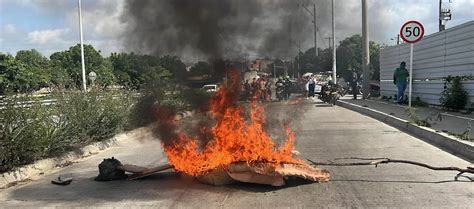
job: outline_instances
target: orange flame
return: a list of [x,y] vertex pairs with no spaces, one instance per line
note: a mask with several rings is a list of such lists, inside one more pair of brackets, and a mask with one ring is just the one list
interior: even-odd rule
[[235,162],[247,162],[260,161],[272,163],[276,165],[280,163],[298,163],[301,161],[292,157],[292,151],[294,146],[295,136],[290,128],[285,127],[287,138],[278,149],[264,128],[264,109],[255,102],[251,103],[250,121],[247,122],[242,115],[244,108],[237,105],[236,101],[239,95],[238,89],[239,85],[239,79],[237,70],[232,70],[230,74],[228,84],[221,87],[210,100],[210,111],[217,122],[209,131],[212,137],[211,141],[201,147],[197,138],[188,137],[183,133],[178,133],[173,135],[172,143],[163,143],[164,150],[168,157],[170,163],[176,171],[185,173],[189,175],[196,176],[204,174],[220,166],[227,166]]

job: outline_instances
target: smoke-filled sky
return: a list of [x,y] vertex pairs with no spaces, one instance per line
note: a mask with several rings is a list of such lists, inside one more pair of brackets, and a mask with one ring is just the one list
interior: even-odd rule
[[[298,44],[300,40],[302,51],[314,46],[312,18],[302,6],[306,5],[311,11],[313,2],[317,5],[318,43],[319,48],[327,48],[331,30],[331,7],[330,0],[83,0],[84,39],[86,44],[92,44],[106,56],[113,52],[134,52],[150,54],[174,54],[182,57],[187,61],[191,62],[201,59],[216,57],[230,58],[237,57],[278,57],[282,58],[295,56],[298,50]],[[78,42],[77,0],[0,0],[0,51],[15,54],[18,50],[36,48],[48,57],[53,51],[63,50]],[[370,39],[379,43],[393,44],[397,41],[391,39],[397,35],[400,26],[407,20],[414,19],[421,21],[427,30],[427,35],[437,31],[438,0],[369,0],[369,15]],[[361,0],[336,0],[336,39],[339,41],[351,35],[361,33]],[[474,20],[474,0],[452,0],[451,5],[445,0],[444,6],[450,6],[454,19],[447,24],[447,28]]]

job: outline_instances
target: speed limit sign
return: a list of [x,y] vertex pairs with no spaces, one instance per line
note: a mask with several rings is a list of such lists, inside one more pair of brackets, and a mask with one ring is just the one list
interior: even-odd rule
[[424,35],[424,28],[422,24],[420,22],[416,21],[409,21],[405,23],[401,27],[400,31],[400,35],[401,37],[405,42],[410,44],[410,51],[409,72],[409,91],[408,102],[409,107],[411,107],[412,96],[413,76],[413,46],[414,44],[422,39]]
[[424,28],[422,24],[420,22],[416,21],[408,21],[401,27],[400,34],[401,38],[407,43],[415,43],[419,41],[423,38],[424,34]]

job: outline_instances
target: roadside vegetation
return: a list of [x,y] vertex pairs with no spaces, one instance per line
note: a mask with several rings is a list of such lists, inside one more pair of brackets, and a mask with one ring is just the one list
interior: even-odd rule
[[440,102],[443,108],[447,110],[454,111],[458,111],[464,109],[468,102],[469,102],[469,98],[468,93],[464,88],[461,82],[462,81],[462,77],[458,76],[452,77],[453,76],[449,76],[445,79],[445,83],[444,90],[441,95]]
[[[111,91],[97,90],[85,93],[79,92],[61,92],[53,93],[50,98],[55,102],[51,103],[45,103],[33,96],[29,95],[5,97],[2,101],[4,105],[0,111],[0,121],[1,125],[0,132],[0,172],[4,172],[16,167],[49,157],[57,156],[69,151],[73,151],[91,143],[106,140],[123,131],[148,125],[157,120],[154,116],[155,107],[165,105],[173,108],[177,111],[186,111],[204,105],[209,97],[209,93],[198,90],[186,90],[173,92],[155,88],[146,91],[144,90],[139,94],[133,91]],[[195,97],[201,97],[201,103],[199,103]]]
[[[51,97],[57,101],[53,104],[45,104],[30,96],[16,96],[3,98],[4,105],[0,111],[1,118],[0,139],[0,173],[15,167],[33,162],[37,160],[61,154],[94,142],[110,138],[124,128],[128,120],[128,111],[132,103],[130,96],[120,92],[93,91],[86,94],[80,93],[56,93]],[[24,101],[34,101],[25,105]]]
[[[123,131],[147,125],[155,121],[153,110],[158,105],[167,105],[179,111],[189,110],[203,105],[210,95],[206,92],[184,88],[183,81],[186,76],[210,73],[210,66],[204,63],[200,63],[187,72],[185,64],[176,56],[163,56],[139,55],[131,53],[113,53],[106,58],[90,45],[85,45],[86,74],[93,71],[98,75],[94,83],[88,80],[89,92],[80,92],[82,81],[80,70],[80,46],[76,45],[67,50],[53,53],[48,59],[34,49],[18,51],[16,56],[0,53],[0,172],[8,171],[16,167],[49,157],[56,156],[75,150],[91,143],[106,140]],[[41,89],[41,93],[36,92]]]
[[[144,55],[129,53],[113,53],[107,57],[101,56],[101,51],[96,49],[91,45],[84,45],[87,75],[91,72],[95,72],[97,77],[94,81],[88,80],[89,91],[85,93],[80,90],[82,84],[80,46],[76,45],[66,50],[53,53],[47,58],[35,49],[18,51],[15,56],[0,52],[0,125],[0,172],[8,171],[22,165],[77,149],[91,143],[108,139],[122,131],[148,125],[155,121],[156,106],[167,106],[181,112],[198,108],[204,109],[211,94],[199,89],[190,89],[184,84],[187,78],[203,78],[213,80],[222,79],[224,71],[214,69],[225,69],[226,63],[222,60],[216,60],[212,63],[201,61],[188,68],[179,57],[166,55],[162,56]],[[361,74],[362,39],[360,35],[355,35],[342,41],[337,48],[339,73],[343,78],[352,75],[352,69]],[[294,66],[289,67],[289,74],[295,75],[310,72],[323,72],[331,69],[331,54],[329,49],[319,49],[319,56],[314,57],[314,47],[294,58]],[[380,45],[370,42],[371,59],[375,61],[371,65],[371,79],[378,79],[379,75],[378,57]]]

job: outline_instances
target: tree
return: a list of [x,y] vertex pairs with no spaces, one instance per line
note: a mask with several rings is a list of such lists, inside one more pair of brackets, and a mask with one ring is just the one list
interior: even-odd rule
[[15,93],[23,93],[30,92],[38,88],[38,77],[32,71],[28,69],[27,65],[21,62],[18,62],[13,56],[9,55],[1,54],[0,52],[0,94]]
[[[337,74],[340,75],[347,80],[352,78],[352,74],[351,70],[354,69],[359,75],[362,74],[362,39],[361,35],[354,35],[341,41],[336,50],[337,58]],[[319,49],[318,57],[314,57],[314,47],[309,49],[305,52],[300,54],[300,73],[330,71],[332,70],[332,50],[330,47],[323,50]],[[370,69],[371,79],[376,80],[380,80],[380,75],[379,56],[381,45],[371,41],[369,44],[370,58]],[[298,57],[296,57],[294,62],[298,62]]]
[[[338,75],[342,75],[346,80],[350,79],[352,75],[352,70],[355,70],[361,76],[363,69],[362,57],[363,59],[362,45],[363,41],[361,35],[354,35],[341,41],[337,49],[337,69]],[[370,41],[369,43],[370,63],[370,79],[379,79],[380,71],[379,61],[380,45],[374,42]]]
[[186,77],[187,72],[186,69],[186,65],[176,56],[172,56],[166,55],[160,59],[160,65],[172,73],[173,77],[174,78],[181,81],[185,79]]
[[32,66],[43,67],[48,64],[48,59],[42,55],[36,49],[32,49],[30,50],[22,50],[18,51],[15,57],[16,60]]
[[210,64],[206,62],[201,61],[192,66],[190,70],[189,75],[194,76],[200,76],[207,75],[211,75],[211,66]]
[[33,49],[29,50],[22,50],[18,51],[15,57],[15,60],[23,65],[25,69],[24,69],[26,74],[23,76],[27,76],[28,78],[24,77],[28,83],[28,87],[25,89],[26,91],[37,90],[42,87],[48,87],[51,80],[51,76],[49,70],[49,60],[38,52],[37,50]]
[[[65,51],[53,53],[50,57],[51,61],[54,65],[55,69],[59,69],[61,71],[60,75],[57,79],[59,82],[62,75],[63,75],[63,71],[67,72],[72,82],[72,84],[78,87],[82,85],[81,57],[80,49],[80,45],[78,44]],[[97,85],[104,86],[112,85],[115,81],[114,75],[112,71],[112,66],[109,60],[104,58],[100,55],[100,51],[97,51],[93,46],[89,45],[84,45],[85,66],[86,70],[86,76],[89,72],[93,71],[97,74],[97,78],[95,82]]]
[[[318,57],[315,57],[315,52],[314,47],[309,49],[303,53],[300,53],[299,61],[300,67],[300,74],[303,74],[309,72],[321,72],[328,71],[332,70],[332,50],[329,48],[322,50],[318,48]],[[296,57],[294,62],[298,62],[298,57]]]
[[125,86],[129,88],[137,89],[144,85],[150,84],[153,85],[159,82],[164,79],[170,78],[172,75],[170,71],[161,66],[161,60],[159,57],[148,55],[139,55],[132,53],[129,54],[125,53],[116,54],[118,53],[112,53],[109,59],[113,67],[113,72],[118,81],[118,84]]

